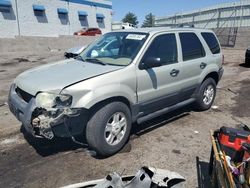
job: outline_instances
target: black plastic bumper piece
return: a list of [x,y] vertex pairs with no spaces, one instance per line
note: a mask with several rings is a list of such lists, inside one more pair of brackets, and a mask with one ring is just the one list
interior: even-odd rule
[[221,79],[224,72],[224,71],[223,67],[221,67],[218,72],[219,76],[219,81]]

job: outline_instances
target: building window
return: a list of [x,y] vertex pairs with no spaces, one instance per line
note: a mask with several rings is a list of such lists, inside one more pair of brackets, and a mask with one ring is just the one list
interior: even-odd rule
[[96,19],[98,23],[103,23],[104,21],[105,16],[102,14],[96,14]]
[[45,7],[42,5],[33,5],[33,8],[35,16],[44,16],[45,14]]
[[68,10],[64,8],[58,8],[57,10],[58,14],[65,14],[63,15],[68,14]]
[[11,2],[7,0],[0,0],[0,12],[10,12],[10,10],[12,6]]
[[59,19],[68,19],[68,10],[64,8],[58,8],[57,10]]
[[88,15],[86,11],[78,11],[79,20],[86,20]]

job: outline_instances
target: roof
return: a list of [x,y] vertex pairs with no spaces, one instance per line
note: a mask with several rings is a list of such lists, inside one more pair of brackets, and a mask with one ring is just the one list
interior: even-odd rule
[[131,32],[146,33],[153,34],[162,32],[177,31],[201,31],[199,32],[206,31],[206,33],[209,29],[196,28],[192,27],[188,28],[190,27],[173,27],[175,28],[169,27],[151,27],[147,28],[143,28],[127,29],[115,31],[113,32]]

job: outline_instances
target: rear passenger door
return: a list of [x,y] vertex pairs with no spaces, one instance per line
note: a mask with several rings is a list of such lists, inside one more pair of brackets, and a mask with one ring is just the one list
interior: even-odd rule
[[182,72],[181,64],[178,61],[178,52],[176,36],[174,33],[170,33],[166,34],[162,34],[157,36],[153,39],[145,53],[142,58],[141,63],[142,63],[144,59],[151,58],[159,58],[163,66],[148,69],[144,70],[137,69],[137,93],[139,108],[141,114],[146,115],[150,113],[161,109],[175,104],[179,102],[179,97],[181,90],[181,82],[180,78],[183,73]]
[[181,50],[182,54],[181,57],[181,63],[183,68],[182,75],[181,80],[182,78],[182,85],[181,100],[183,101],[190,98],[200,83],[199,82],[201,73],[205,70],[208,63],[208,58],[207,60],[205,50],[200,40],[201,36],[200,36],[194,32],[179,32],[179,38],[181,46]]

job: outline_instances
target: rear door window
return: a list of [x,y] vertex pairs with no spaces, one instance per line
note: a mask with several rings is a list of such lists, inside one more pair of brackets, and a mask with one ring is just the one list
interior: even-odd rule
[[191,33],[186,32],[188,33],[181,33],[179,34],[182,48],[183,60],[184,61],[200,58],[205,56],[205,52],[203,47],[202,44],[199,39],[195,33]]
[[220,53],[220,46],[218,42],[218,41],[213,33],[206,32],[202,32],[201,34],[204,39],[209,47],[210,49],[213,54],[217,54]]

